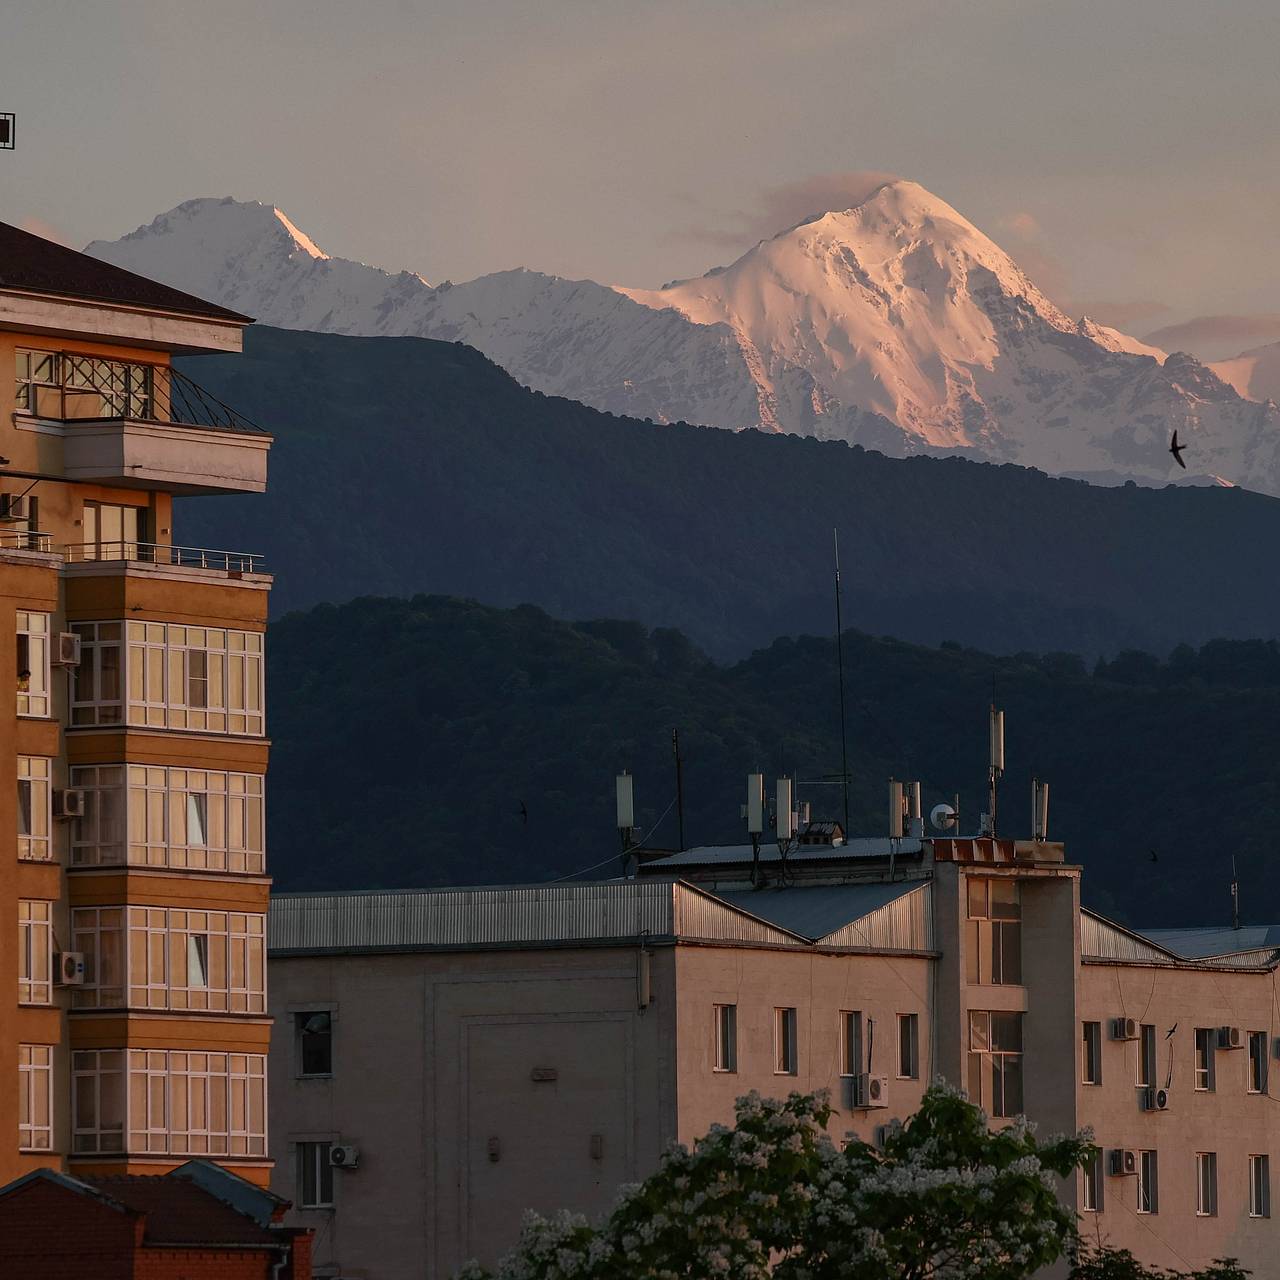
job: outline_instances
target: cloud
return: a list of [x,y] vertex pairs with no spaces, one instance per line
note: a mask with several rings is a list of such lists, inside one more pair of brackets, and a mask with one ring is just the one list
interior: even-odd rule
[[1204,358],[1220,358],[1236,354],[1242,347],[1280,339],[1280,313],[1260,313],[1249,315],[1214,315],[1194,317],[1190,320],[1158,329],[1145,337],[1144,341],[1168,351],[1188,350]]
[[75,248],[68,236],[53,225],[37,217],[26,217],[19,224],[20,229],[40,237],[70,248]]
[[824,213],[849,209],[861,203],[882,184],[898,179],[899,175],[884,171],[856,170],[824,174],[766,188],[761,194],[754,208],[737,211],[717,227],[694,225],[672,231],[666,238],[708,244],[720,249],[739,250]]
[[1038,238],[1042,232],[1039,222],[1029,211],[1021,210],[997,219],[997,226],[1003,230],[1009,231],[1023,239],[1029,240]]

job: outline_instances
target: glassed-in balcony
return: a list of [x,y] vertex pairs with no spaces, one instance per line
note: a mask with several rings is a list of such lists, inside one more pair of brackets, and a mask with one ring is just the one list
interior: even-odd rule
[[20,350],[16,353],[16,406],[19,426],[25,418],[40,429],[56,428],[63,439],[64,469],[67,478],[141,489],[158,489],[186,494],[264,491],[271,436],[180,372],[168,366],[108,359],[67,352]]

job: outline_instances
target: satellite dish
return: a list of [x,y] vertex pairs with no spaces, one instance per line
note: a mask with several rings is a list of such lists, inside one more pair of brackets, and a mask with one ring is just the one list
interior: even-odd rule
[[956,825],[956,812],[952,805],[945,803],[939,803],[932,808],[930,815],[930,822],[937,830],[948,830]]

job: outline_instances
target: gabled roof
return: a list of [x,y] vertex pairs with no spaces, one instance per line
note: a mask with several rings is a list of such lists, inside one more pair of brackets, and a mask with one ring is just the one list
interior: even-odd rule
[[118,1175],[92,1178],[92,1186],[127,1209],[145,1215],[144,1243],[150,1245],[222,1245],[278,1247],[287,1242],[279,1231],[274,1231],[228,1205],[188,1179],[153,1175]]
[[731,905],[812,941],[825,939],[907,894],[922,888],[923,881],[906,881],[854,883],[840,885],[771,887],[754,890],[715,891],[715,896]]
[[6,290],[81,299],[245,324],[251,323],[251,318],[9,225],[0,222],[0,290]]

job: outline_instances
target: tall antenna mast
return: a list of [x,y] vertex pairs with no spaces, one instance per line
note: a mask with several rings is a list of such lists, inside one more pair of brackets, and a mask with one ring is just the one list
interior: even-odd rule
[[842,762],[841,779],[843,803],[843,829],[847,839],[850,833],[849,798],[849,776],[847,756],[847,738],[844,671],[843,656],[841,600],[841,581],[838,542],[838,529],[833,528],[834,574],[837,654],[838,664],[840,723]]
[[679,847],[680,852],[685,851],[684,813],[684,806],[682,772],[682,761],[679,744],[678,729],[672,728],[672,742],[675,772]]
[[1232,910],[1232,930],[1240,930],[1239,901],[1239,889],[1235,856],[1232,855],[1232,877],[1231,888]]
[[989,733],[989,788],[988,835],[995,839],[997,833],[997,813],[998,783],[1004,771],[1004,713],[995,706],[993,686],[993,699],[990,706]]

